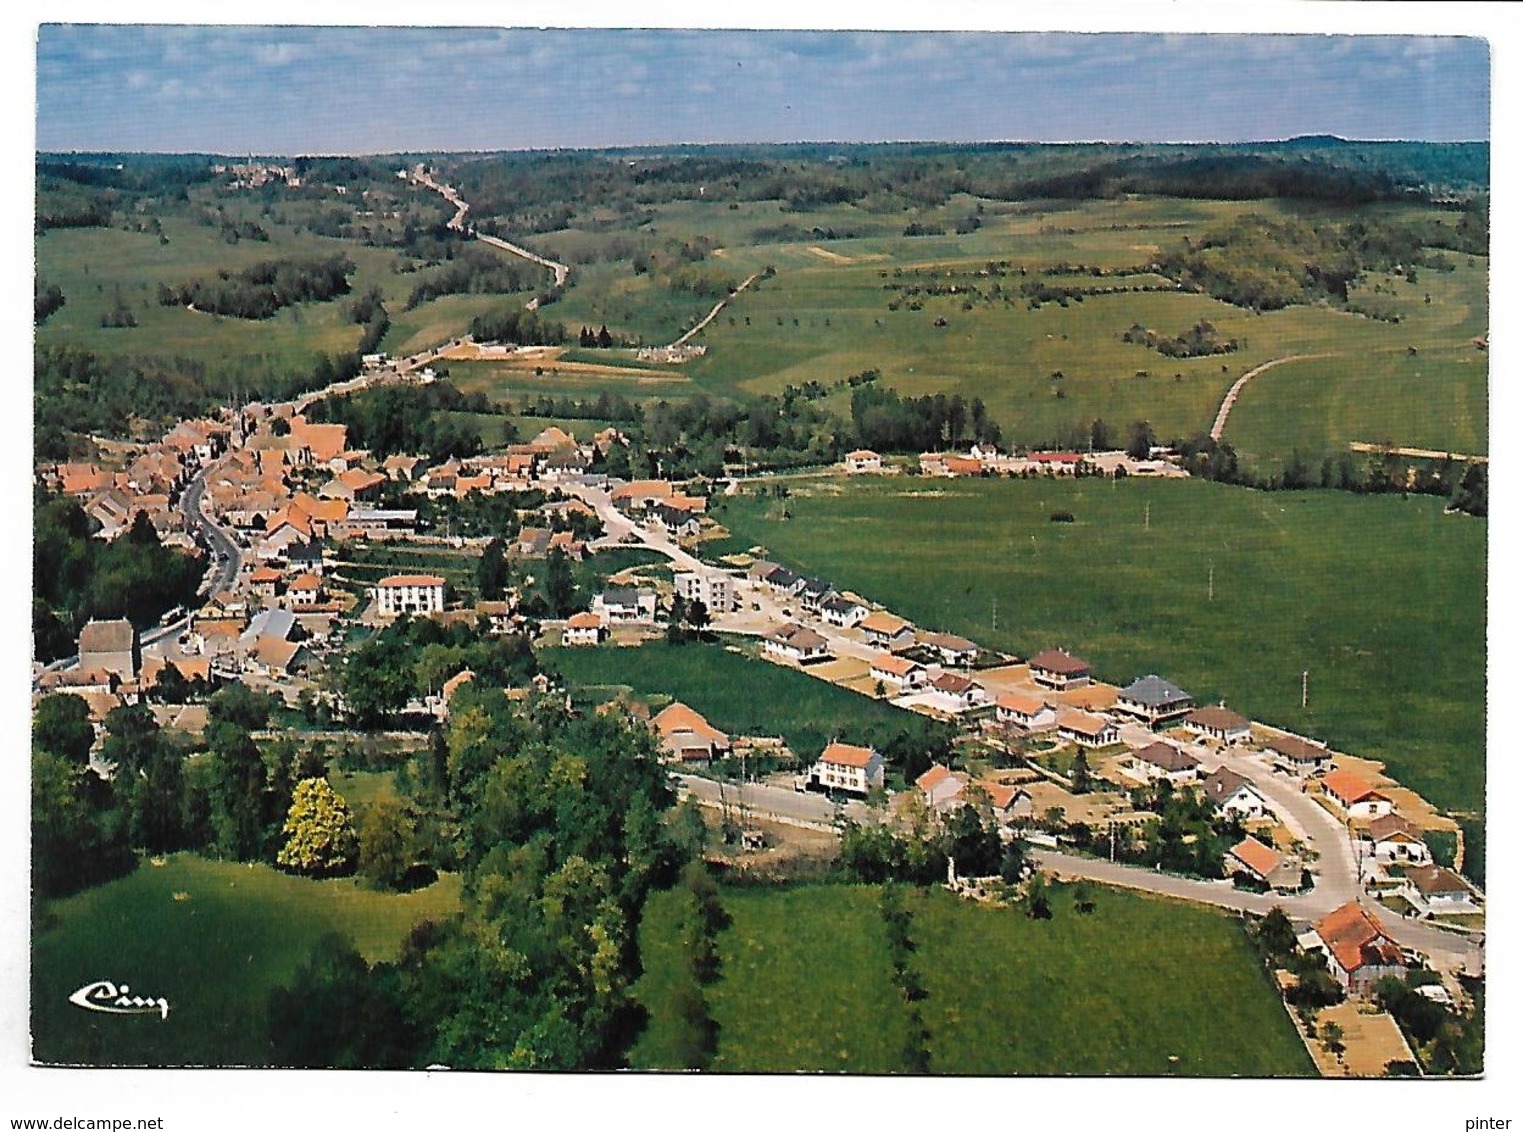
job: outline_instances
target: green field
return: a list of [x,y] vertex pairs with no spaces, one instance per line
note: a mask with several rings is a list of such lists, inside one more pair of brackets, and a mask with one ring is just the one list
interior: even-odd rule
[[[929,1031],[932,1072],[995,1075],[1057,1075],[1312,1076],[1309,1059],[1241,929],[1225,913],[1094,887],[1095,912],[1079,916],[1063,889],[1054,893],[1051,921],[1034,921],[1014,910],[968,905],[940,890],[910,890],[912,965],[922,976],[928,995],[919,1005]],[[876,888],[838,887],[721,890],[733,925],[720,936],[721,978],[706,991],[720,1033],[715,1071],[888,1073],[901,1070],[908,1010],[894,988]],[[662,1010],[681,976],[672,940],[677,900],[668,892],[649,903],[641,934],[646,976],[636,988],[652,1020],[633,1054],[637,1068],[672,1068],[673,1020]]]
[[670,645],[652,641],[637,648],[547,648],[539,653],[544,666],[561,672],[572,685],[588,689],[629,689],[639,696],[670,696],[698,710],[715,726],[733,735],[782,736],[796,754],[812,759],[832,737],[861,742],[864,736],[897,730],[915,719],[901,710],[806,675],[717,644]]
[[[49,1063],[107,1065],[261,1065],[270,1059],[264,1036],[266,1003],[271,989],[290,980],[318,938],[332,930],[347,936],[370,963],[393,959],[410,928],[424,919],[445,917],[458,909],[460,878],[447,875],[428,888],[401,895],[371,892],[354,879],[317,881],[288,876],[264,865],[218,862],[181,854],[158,868],[147,862],[128,877],[48,905],[50,924],[33,933],[32,1008],[33,1057]],[[119,1017],[87,1012],[67,1002],[70,993],[100,978],[129,984],[136,993],[169,999],[169,1016]]]
[[[927,480],[897,476],[869,483],[837,479],[795,480],[784,520],[775,501],[752,495],[727,499],[713,513],[741,545],[761,544],[772,557],[864,594],[927,628],[948,631],[1026,655],[1058,643],[1092,661],[1100,678],[1119,684],[1151,671],[1169,677],[1204,703],[1220,700],[1258,719],[1330,741],[1341,750],[1386,761],[1397,777],[1443,808],[1475,812],[1484,809],[1486,524],[1464,515],[1444,516],[1442,500],[1315,491],[1266,493],[1200,481]],[[1302,670],[1309,671],[1309,707],[1300,708]],[[1050,522],[1052,510],[1072,511],[1074,524]],[[884,552],[913,546],[913,555]]]

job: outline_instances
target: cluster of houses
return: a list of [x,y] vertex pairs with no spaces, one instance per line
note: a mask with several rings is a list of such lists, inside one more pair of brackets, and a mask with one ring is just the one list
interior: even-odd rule
[[228,447],[231,425],[211,418],[181,421],[160,440],[134,450],[119,469],[108,469],[91,462],[62,463],[38,469],[47,488],[73,498],[98,526],[97,537],[109,542],[129,530],[141,513],[152,523],[162,543],[199,557],[202,553],[177,506],[181,492],[201,468],[217,458]]
[[[1054,478],[1087,475],[1187,478],[1188,473],[1173,460],[1174,453],[1165,449],[1155,449],[1145,458],[1136,458],[1123,451],[1084,452],[1072,451],[1041,451],[1022,454],[1003,454],[992,445],[974,444],[967,453],[947,452],[930,452],[919,454],[918,469],[922,476],[951,478],[977,476],[1036,477]],[[859,450],[848,454],[842,463],[849,475],[884,471],[881,455],[868,450]]]
[[678,490],[677,486],[665,480],[638,480],[619,485],[610,492],[611,502],[617,510],[634,521],[676,540],[695,538],[701,531],[703,518],[707,511],[708,501],[704,496],[687,494]]
[[1404,899],[1421,916],[1479,912],[1481,908],[1481,896],[1457,871],[1437,864],[1420,828],[1400,812],[1395,799],[1353,770],[1339,767],[1321,776],[1321,799],[1328,809],[1346,823],[1358,854],[1361,877],[1372,890]]

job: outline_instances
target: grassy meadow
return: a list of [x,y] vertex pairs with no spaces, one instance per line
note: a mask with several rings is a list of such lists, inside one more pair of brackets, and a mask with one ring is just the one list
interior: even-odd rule
[[[1092,661],[1100,678],[1119,684],[1153,671],[1176,681],[1203,704],[1222,700],[1250,716],[1323,739],[1358,755],[1384,760],[1397,777],[1443,808],[1475,812],[1484,808],[1486,524],[1464,515],[1444,516],[1442,499],[1362,496],[1323,491],[1264,493],[1199,481],[930,480],[890,476],[876,481],[794,480],[786,506],[752,495],[728,498],[713,511],[739,544],[765,546],[769,556],[862,593],[927,628],[949,631],[1026,655],[1058,643]],[[1309,704],[1300,707],[1302,670],[1309,671]],[[1052,523],[1053,510],[1072,511],[1075,523]],[[888,552],[914,546],[913,556]]]
[[560,672],[570,684],[588,691],[629,691],[641,697],[670,696],[698,710],[715,726],[733,735],[782,736],[796,754],[812,760],[832,737],[861,742],[868,735],[898,730],[914,719],[902,710],[720,644],[649,642],[636,648],[548,648],[539,651],[542,665]]
[[[1065,889],[1054,891],[1052,920],[1032,921],[1018,911],[965,904],[940,889],[907,891],[914,968],[923,978],[928,996],[918,1005],[928,1030],[932,1072],[978,1075],[1311,1076],[1313,1067],[1238,924],[1221,912],[1093,886],[1094,913],[1079,915]],[[720,937],[721,976],[705,993],[720,1031],[714,1071],[886,1073],[901,1071],[909,1021],[906,1005],[894,989],[877,888],[841,886],[721,890],[732,924]],[[674,941],[677,902],[669,892],[651,901],[641,930],[645,975],[636,990],[651,1012],[651,1023],[634,1050],[637,1068],[673,1068],[673,1020],[665,1007],[682,974]]]
[[[34,1058],[54,1064],[177,1066],[188,1065],[262,1065],[269,1061],[264,1022],[267,998],[275,987],[289,982],[321,935],[334,930],[348,937],[370,963],[393,959],[409,931],[420,921],[452,915],[459,903],[460,878],[446,875],[429,887],[403,895],[373,892],[353,878],[318,881],[290,876],[263,865],[213,861],[181,854],[156,867],[147,861],[129,876],[48,905],[47,923],[34,930],[32,954],[32,1030]],[[84,984],[101,978],[129,984],[136,993],[169,999],[169,1016],[114,1017],[87,1012],[70,1004],[67,997]]]

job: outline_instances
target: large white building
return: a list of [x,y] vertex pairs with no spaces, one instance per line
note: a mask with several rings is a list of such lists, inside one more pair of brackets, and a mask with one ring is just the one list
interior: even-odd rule
[[390,616],[427,614],[444,610],[445,578],[434,575],[395,575],[380,579],[375,589],[376,601],[381,615]]
[[816,789],[837,790],[866,795],[872,787],[881,787],[885,781],[882,755],[870,748],[833,741],[828,745],[806,776],[808,784]]
[[674,584],[676,593],[688,602],[701,602],[711,615],[732,612],[736,606],[735,582],[732,576],[721,571],[675,573]]

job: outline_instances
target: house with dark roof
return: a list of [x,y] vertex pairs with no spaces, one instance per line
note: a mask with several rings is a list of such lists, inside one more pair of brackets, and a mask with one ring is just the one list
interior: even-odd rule
[[1191,710],[1192,700],[1188,693],[1153,673],[1134,681],[1119,692],[1114,710],[1132,715],[1154,728],[1181,719]]
[[1401,892],[1419,911],[1427,914],[1466,913],[1480,911],[1480,905],[1475,892],[1464,878],[1452,870],[1441,866],[1429,864],[1408,869],[1405,876],[1405,885]]
[[592,603],[592,612],[601,614],[609,624],[655,621],[656,597],[655,592],[628,585],[608,585],[603,592],[595,596]]
[[823,578],[807,577],[797,596],[802,606],[810,612],[819,613],[824,602],[839,594],[832,584]]
[[1222,705],[1208,705],[1189,712],[1182,721],[1186,729],[1200,736],[1228,745],[1247,742],[1251,737],[1250,720]]
[[1271,757],[1274,766],[1289,773],[1304,776],[1324,771],[1331,765],[1332,753],[1325,745],[1309,741],[1297,736],[1285,734],[1274,736],[1264,745],[1264,749]]
[[1143,782],[1150,783],[1165,779],[1176,786],[1196,783],[1199,779],[1201,761],[1169,742],[1157,741],[1143,747],[1134,749],[1127,758],[1125,768],[1130,776]]
[[934,706],[951,713],[958,713],[983,706],[989,701],[988,693],[982,685],[959,673],[944,671],[932,678],[929,686]]
[[835,595],[821,602],[819,610],[820,616],[826,623],[839,628],[851,628],[860,624],[870,613],[869,608],[862,603],[840,595]]
[[828,641],[815,631],[804,626],[789,622],[762,637],[762,646],[764,653],[781,659],[788,660],[801,665],[829,659],[831,655]]
[[1270,813],[1267,801],[1249,779],[1223,766],[1207,777],[1202,784],[1204,796],[1223,813],[1241,820],[1250,820],[1266,817]]
[[1029,660],[1029,668],[1032,679],[1041,686],[1058,691],[1087,685],[1091,679],[1091,669],[1088,663],[1060,649],[1047,649],[1038,653]]
[[662,503],[656,505],[651,512],[651,523],[658,526],[673,538],[695,537],[701,530],[701,520],[697,514]]

